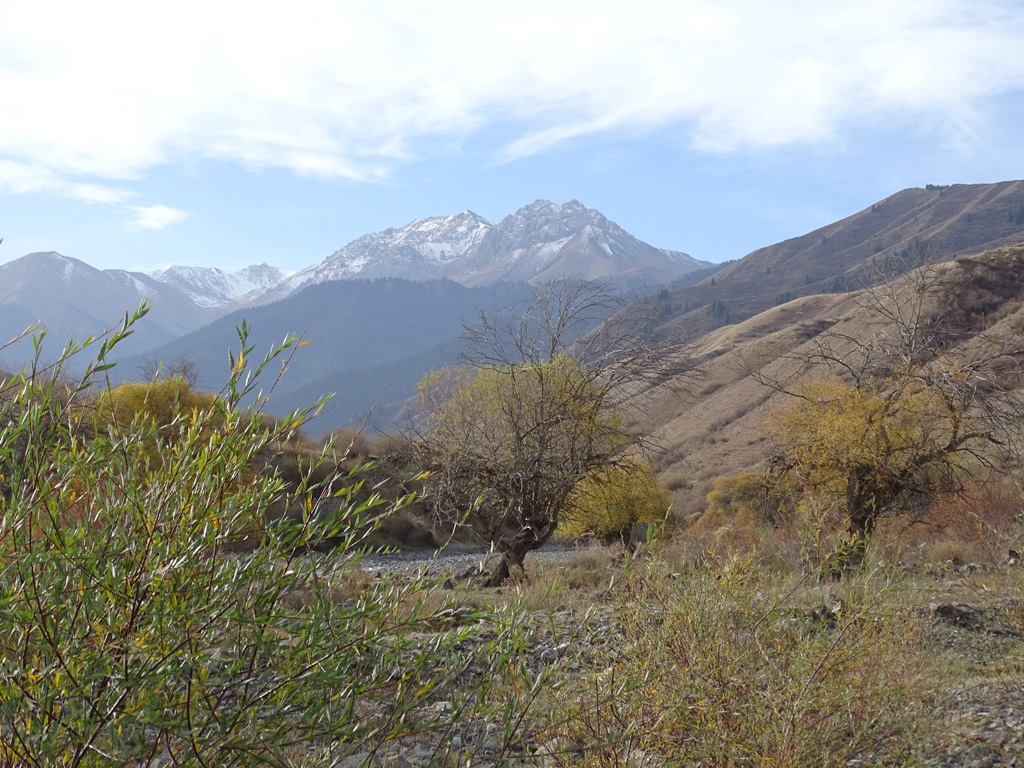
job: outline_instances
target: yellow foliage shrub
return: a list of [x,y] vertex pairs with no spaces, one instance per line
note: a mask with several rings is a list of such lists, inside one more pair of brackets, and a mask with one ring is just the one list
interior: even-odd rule
[[706,495],[707,508],[700,522],[702,528],[711,527],[715,528],[725,525],[756,526],[764,520],[767,497],[764,480],[760,473],[746,472],[727,476],[715,477],[713,490]]
[[571,493],[559,531],[563,537],[576,537],[590,533],[609,541],[620,540],[627,545],[630,540],[630,531],[635,524],[656,522],[666,519],[671,503],[671,493],[660,484],[647,463],[631,462],[602,468],[587,475]]
[[[131,434],[130,459],[139,463],[139,468],[146,467],[149,473],[161,474],[177,453],[194,451],[197,446],[216,443],[223,439],[225,430],[233,424],[238,427],[238,420],[231,421],[213,393],[194,391],[186,379],[177,376],[143,383],[126,382],[100,395],[96,410],[97,428],[112,435]],[[254,509],[249,517],[241,516],[235,518],[231,532],[240,539],[257,540],[263,524],[260,511]],[[256,483],[260,469],[251,462],[222,486],[222,492],[229,497],[239,492],[239,476],[245,484]]]
[[195,392],[184,379],[175,377],[144,383],[126,382],[107,392],[101,398],[107,409],[107,413],[114,423],[125,426],[141,415],[148,418],[161,430],[162,435],[175,435],[181,431],[183,415],[196,416],[200,413],[210,412],[217,401],[217,396],[211,393]]

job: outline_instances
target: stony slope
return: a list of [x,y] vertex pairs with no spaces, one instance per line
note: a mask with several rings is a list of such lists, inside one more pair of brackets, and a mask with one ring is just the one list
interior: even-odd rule
[[213,267],[173,266],[151,273],[151,277],[163,283],[177,287],[191,298],[199,307],[228,307],[260,300],[265,293],[292,273],[264,263],[259,265],[252,265],[232,273]]

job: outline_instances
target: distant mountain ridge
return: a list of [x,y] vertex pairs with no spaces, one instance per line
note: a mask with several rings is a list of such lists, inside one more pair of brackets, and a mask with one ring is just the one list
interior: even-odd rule
[[255,347],[254,359],[279,344],[284,336],[293,332],[314,343],[297,351],[288,364],[288,373],[279,382],[263,381],[267,390],[273,383],[272,408],[279,414],[310,405],[322,396],[337,392],[337,397],[312,428],[321,430],[362,421],[371,410],[378,410],[374,422],[386,428],[401,402],[414,395],[423,372],[448,363],[447,353],[456,348],[464,320],[476,317],[481,310],[510,307],[532,295],[532,289],[523,283],[503,283],[472,289],[450,281],[409,281],[397,277],[372,280],[338,280],[311,285],[279,301],[239,309],[177,339],[135,357],[117,356],[119,364],[111,376],[116,379],[131,379],[139,369],[152,369],[157,362],[169,365],[183,359],[191,362],[200,388],[218,391],[227,379],[229,353],[238,355],[237,329],[244,321],[250,328],[248,343]]
[[696,284],[673,291],[664,296],[662,318],[667,325],[701,329],[744,321],[756,314],[799,297],[840,293],[859,288],[879,271],[890,271],[902,263],[906,269],[923,260],[940,262],[1024,241],[1024,181],[1017,180],[987,184],[960,184],[904,189],[858,212],[806,234],[756,250]]
[[230,274],[216,267],[173,266],[149,273],[151,277],[163,283],[176,286],[192,298],[198,306],[217,307],[243,303],[261,298],[263,294],[293,273],[264,263],[259,265],[252,265]]
[[[79,260],[53,252],[31,253],[0,266],[0,320],[4,342],[13,338],[35,323],[43,323],[52,342],[46,346],[52,357],[69,338],[79,341],[120,324],[126,312],[133,311],[144,299],[154,306],[148,317],[122,345],[124,352],[140,351],[166,343],[210,322],[223,313],[195,303],[189,295],[173,284],[161,282],[146,274],[121,270],[99,270]],[[32,355],[28,344],[6,350],[5,359],[15,358],[22,362]]]
[[[309,286],[331,281],[390,277],[421,281],[449,279],[468,287],[493,285],[499,282],[538,282],[564,276],[599,279],[622,284],[663,284],[709,265],[683,253],[659,249],[638,240],[600,213],[574,200],[561,205],[539,199],[494,224],[471,212],[414,221],[405,226],[364,235],[316,263],[294,273],[265,263],[230,272],[214,267],[175,265],[149,273],[95,268],[79,260],[53,252],[32,253],[0,266],[0,318],[9,339],[37,321],[46,325],[52,339],[82,338],[112,325],[144,299],[155,306],[148,320],[123,347],[134,351],[160,346],[235,310],[273,302]],[[21,350],[1,357],[27,359]]]
[[561,205],[539,199],[494,224],[471,211],[414,221],[399,229],[390,229],[362,236],[321,261],[285,279],[279,292],[295,290],[302,286],[339,279],[392,277],[414,280],[448,279],[466,286],[483,286],[505,281],[536,283],[568,276],[612,282],[661,284],[710,265],[681,252],[660,249],[638,240],[599,212],[573,200]]
[[[425,371],[444,362],[446,350],[454,348],[461,322],[487,306],[509,307],[529,289],[525,283],[568,274],[591,278],[610,272],[620,284],[683,267],[683,275],[661,281],[664,287],[644,300],[655,304],[661,334],[711,338],[721,329],[731,345],[743,335],[760,336],[763,322],[744,322],[775,308],[783,319],[811,299],[826,306],[882,271],[907,268],[924,259],[945,261],[1024,241],[1024,180],[990,184],[956,185],[906,189],[815,231],[759,249],[733,262],[701,270],[702,262],[640,242],[598,213],[573,200],[562,205],[538,200],[494,224],[471,212],[422,220],[359,238],[315,265],[290,276],[264,264],[231,275],[212,269],[173,268],[154,275],[97,269],[55,253],[33,254],[0,267],[0,319],[10,338],[33,320],[46,320],[52,338],[81,337],[112,325],[144,296],[156,307],[118,352],[126,368],[117,375],[132,377],[131,365],[188,358],[198,361],[204,386],[216,388],[224,375],[222,364],[234,342],[234,326],[243,316],[253,326],[259,347],[304,328],[317,342],[276,392],[280,406],[305,404],[327,391],[339,392],[338,402],[323,423],[325,428],[349,421],[377,404],[376,417],[394,413]],[[460,282],[430,279],[438,273],[458,276]],[[668,418],[673,408],[665,403],[658,416]]]
[[448,279],[468,287],[486,286],[501,282],[525,282],[534,284],[564,277],[600,280],[621,285],[661,285],[712,265],[681,252],[657,248],[637,239],[602,214],[575,200],[560,204],[538,199],[495,224],[468,210],[458,214],[416,220],[404,226],[363,235],[318,262],[292,273],[263,263],[232,273],[210,267],[173,266],[150,273],[150,277],[181,289],[200,307],[231,309],[278,300],[306,286],[338,280],[396,278],[418,281]]

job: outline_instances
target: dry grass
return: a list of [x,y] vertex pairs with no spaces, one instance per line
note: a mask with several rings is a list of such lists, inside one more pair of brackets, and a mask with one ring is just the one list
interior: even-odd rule
[[[869,339],[877,330],[877,318],[858,305],[854,294],[809,297],[764,312],[737,325],[716,329],[699,340],[698,355],[706,355],[706,372],[700,389],[693,392],[667,390],[650,395],[643,430],[660,436],[673,449],[672,456],[657,467],[662,474],[691,479],[693,488],[679,484],[675,491],[675,511],[682,518],[702,511],[705,479],[751,469],[770,455],[766,415],[785,398],[757,383],[748,375],[755,370],[767,381],[786,381],[795,369],[793,363],[814,350],[814,336],[828,329],[838,337]],[[947,271],[957,270],[954,282],[961,294],[944,303],[944,320],[960,324],[965,334],[975,333],[983,322],[989,332],[1017,339],[1024,324],[1021,283],[1017,278],[1024,248],[1016,245],[940,267]],[[963,317],[950,315],[954,307],[963,307]],[[959,347],[964,354],[970,354],[970,340]]]
[[535,559],[528,563],[527,573],[533,579],[544,583],[556,585],[563,591],[583,593],[585,595],[601,595],[609,588],[609,584],[620,570],[624,555],[621,547],[609,547],[594,545],[576,550],[563,562],[556,565],[540,563]]
[[573,765],[582,755],[587,766],[634,765],[638,755],[689,765],[841,765],[855,758],[874,765],[905,765],[919,731],[928,726],[923,701],[914,695],[927,667],[919,640],[922,628],[919,618],[891,609],[896,584],[865,582],[847,585],[841,613],[824,613],[814,603],[822,597],[820,590],[792,577],[777,578],[763,572],[752,559],[692,568],[672,579],[672,565],[657,558],[634,568],[617,592],[621,637],[591,660],[592,673],[567,683],[556,704],[573,712],[553,728],[553,741],[563,747],[556,764]]
[[[537,728],[555,765],[618,766],[668,764],[725,766],[759,764],[779,766],[902,765],[971,745],[967,737],[949,733],[945,719],[963,691],[996,682],[1019,689],[1024,658],[1024,569],[992,569],[971,577],[880,565],[839,583],[824,584],[782,564],[772,570],[764,566],[781,556],[778,552],[724,558],[677,540],[617,570],[615,560],[602,562],[615,576],[591,608],[614,613],[618,633],[605,642],[585,644],[577,654],[577,672],[561,676],[559,687],[533,717],[548,724]],[[968,604],[983,612],[994,630],[973,631],[942,622],[931,613],[935,603]]]
[[902,562],[923,564],[951,561],[958,565],[969,563],[996,565],[1005,562],[1009,549],[1019,549],[1024,539],[1023,501],[1019,489],[1003,479],[992,479],[977,483],[962,495],[937,499],[920,515],[887,521],[878,538],[880,550],[889,552],[898,547],[901,551]]
[[[523,608],[531,623],[547,626],[553,644],[564,638],[572,647],[549,668],[550,677],[520,716],[525,735],[558,766],[700,765],[903,765],[970,745],[965,736],[950,733],[947,722],[962,693],[992,684],[1017,686],[1024,667],[1024,569],[984,567],[976,572],[957,569],[947,555],[956,548],[992,547],[1023,532],[1003,503],[1014,498],[990,489],[987,505],[976,501],[970,510],[987,521],[976,537],[973,526],[953,523],[966,513],[953,503],[930,510],[944,528],[891,520],[879,532],[866,571],[842,581],[823,583],[808,569],[799,532],[792,528],[723,529],[675,537],[627,558],[621,551],[597,546],[579,549],[558,562],[528,557],[525,570],[501,589],[482,589],[463,583],[418,593],[415,604],[395,605],[388,613],[396,627],[413,617],[480,616],[515,605]],[[931,607],[944,603],[973,606],[1008,633],[976,632],[940,622]],[[332,588],[340,601],[356,599],[372,583],[349,574]],[[537,664],[538,646],[525,649],[527,664]],[[832,592],[843,601],[837,612]]]
[[[779,766],[903,765],[970,743],[949,733],[944,719],[962,691],[993,683],[1016,686],[1024,669],[1024,569],[994,568],[967,575],[938,560],[926,568],[876,556],[868,570],[840,582],[822,583],[803,569],[793,532],[764,529],[748,549],[740,543],[678,537],[629,557],[601,546],[580,549],[558,563],[529,558],[521,577],[500,589],[480,589],[466,583],[419,592],[415,604],[394,606],[388,613],[396,626],[417,617],[478,616],[513,605],[522,606],[529,622],[549,627],[550,643],[569,641],[572,647],[549,668],[549,678],[519,716],[526,736],[557,765],[618,766],[667,764],[733,766],[756,764]],[[938,622],[929,607],[939,603],[971,605],[1019,635],[973,632]],[[330,585],[339,600],[354,600],[373,583],[347,573],[342,583]],[[537,646],[523,650],[535,665]]]

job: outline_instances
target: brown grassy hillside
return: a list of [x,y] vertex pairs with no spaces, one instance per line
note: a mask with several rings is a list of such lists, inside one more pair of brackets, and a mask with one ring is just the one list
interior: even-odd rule
[[867,266],[893,258],[905,261],[926,257],[935,262],[1024,241],[1024,180],[995,183],[906,189],[846,218],[799,237],[759,249],[698,284],[674,292],[665,303],[665,324],[690,328],[742,321],[792,298],[850,290],[860,286]]
[[[886,329],[880,317],[865,307],[863,291],[849,293],[808,296],[766,310],[742,322],[716,329],[699,339],[696,350],[706,366],[706,376],[693,391],[663,390],[650,397],[644,428],[662,437],[665,449],[656,466],[675,493],[675,513],[684,517],[703,511],[704,498],[716,477],[755,467],[772,453],[766,419],[789,398],[756,379],[781,380],[793,375],[797,364],[826,339],[866,340]],[[952,326],[959,336],[954,349],[946,351],[952,358],[969,353],[981,333],[1013,341],[1020,338],[1024,324],[1024,244],[992,250],[931,267],[942,274],[942,289],[929,299],[927,314]],[[904,276],[893,283],[896,299],[910,302],[911,280]]]

